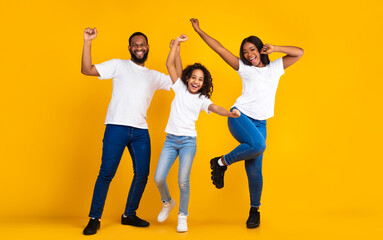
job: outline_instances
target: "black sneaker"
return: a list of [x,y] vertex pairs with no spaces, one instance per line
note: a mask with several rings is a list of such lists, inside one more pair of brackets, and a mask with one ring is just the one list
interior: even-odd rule
[[213,184],[219,189],[224,187],[224,174],[227,169],[227,166],[221,166],[218,164],[218,160],[222,158],[221,157],[217,157],[210,160],[210,168],[212,169],[211,176],[212,174],[211,179],[213,180]]
[[249,213],[249,217],[246,223],[248,229],[249,228],[257,228],[260,224],[260,213],[259,213],[257,208],[253,207],[252,206]]
[[139,227],[147,227],[149,226],[149,222],[145,221],[146,220],[141,219],[135,215],[130,216],[126,216],[122,215],[121,218],[121,224],[125,225],[129,225]]
[[100,229],[100,220],[92,218],[91,218],[88,223],[88,224],[83,231],[83,234],[86,235],[91,235],[96,234],[98,229]]

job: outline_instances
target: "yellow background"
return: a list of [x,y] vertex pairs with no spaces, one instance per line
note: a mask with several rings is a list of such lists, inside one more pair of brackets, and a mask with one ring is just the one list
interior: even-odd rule
[[[249,208],[247,180],[243,163],[234,164],[226,173],[224,190],[215,189],[210,180],[209,158],[228,153],[237,144],[228,131],[225,117],[201,113],[197,123],[198,147],[191,175],[191,196],[189,210],[189,233],[176,234],[176,211],[172,212],[167,224],[158,224],[155,219],[161,208],[160,197],[153,179],[156,165],[165,139],[164,131],[174,93],[163,91],[156,92],[148,112],[148,121],[152,142],[151,174],[138,211],[139,216],[152,222],[148,230],[119,225],[132,177],[132,164],[127,150],[124,155],[109,191],[100,232],[94,238],[100,239],[161,238],[165,239],[215,237],[229,239],[382,239],[383,196],[382,189],[382,66],[382,4],[377,0],[353,1],[226,1],[174,1],[72,0],[62,1],[14,1],[0,2],[1,105],[0,232],[1,239],[80,239],[86,222],[95,180],[99,169],[106,111],[111,97],[112,81],[100,81],[95,77],[83,76],[80,71],[84,27],[97,27],[99,34],[92,46],[93,63],[99,63],[114,58],[129,59],[128,38],[134,31],[142,31],[149,37],[150,51],[147,67],[166,73],[165,61],[169,50],[169,41],[181,34],[187,34],[190,39],[182,47],[182,58],[184,65],[200,61],[212,72],[214,87],[213,102],[229,109],[241,92],[240,77],[210,49],[193,30],[189,21],[191,17],[199,18],[201,27],[238,56],[241,40],[250,35],[258,35],[265,43],[300,46],[306,51],[303,58],[287,70],[281,79],[276,98],[275,117],[268,121],[267,149],[264,158],[264,188],[261,211],[262,223],[260,229],[248,230],[244,227]],[[173,198],[179,199],[176,163],[167,179]],[[271,59],[278,58],[281,54],[272,54]]]

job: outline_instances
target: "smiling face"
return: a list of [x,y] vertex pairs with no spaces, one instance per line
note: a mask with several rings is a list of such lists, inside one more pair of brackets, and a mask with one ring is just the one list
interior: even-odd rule
[[244,39],[243,40],[241,44],[239,54],[240,52],[240,58],[244,64],[249,66],[264,67],[270,63],[270,62],[269,58],[267,54],[260,54],[260,52],[264,45],[262,41],[257,37],[252,35]]
[[194,69],[191,74],[190,78],[188,80],[187,78],[187,83],[188,91],[193,94],[197,94],[202,87],[204,82],[204,74],[202,70],[200,69]]
[[140,65],[143,65],[147,58],[149,50],[149,46],[144,36],[140,35],[136,35],[138,36],[134,36],[131,40],[131,44],[129,45],[129,49],[131,56],[132,61]]
[[260,56],[261,56],[257,48],[253,43],[247,42],[243,45],[243,46],[242,50],[244,58],[250,62],[253,66],[259,67],[263,67],[265,66],[262,62]]

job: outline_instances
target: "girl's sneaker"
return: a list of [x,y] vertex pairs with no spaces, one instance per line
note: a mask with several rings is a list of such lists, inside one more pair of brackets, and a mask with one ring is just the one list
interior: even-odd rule
[[177,232],[181,233],[182,232],[186,232],[188,231],[187,222],[187,216],[182,213],[181,212],[178,216],[178,221]]
[[157,221],[159,222],[163,222],[167,219],[169,215],[171,210],[175,207],[176,203],[172,198],[169,202],[163,202],[163,207],[161,211],[158,216]]

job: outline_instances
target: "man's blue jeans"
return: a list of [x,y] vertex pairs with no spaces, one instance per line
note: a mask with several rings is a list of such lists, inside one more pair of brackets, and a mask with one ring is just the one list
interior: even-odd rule
[[266,120],[256,120],[249,117],[242,113],[241,116],[237,118],[228,118],[228,125],[232,136],[241,144],[228,154],[224,156],[225,161],[228,165],[245,159],[245,167],[248,178],[249,189],[250,193],[251,206],[256,207],[260,207],[260,202],[263,184],[262,167],[262,163],[263,153],[266,147]]
[[194,157],[196,153],[196,137],[182,136],[176,136],[171,134],[167,134],[165,143],[160,156],[157,167],[155,175],[155,182],[157,186],[161,196],[161,200],[164,202],[169,202],[171,198],[168,187],[166,181],[169,171],[171,167],[179,154],[179,164],[178,181],[180,192],[180,204],[179,213],[184,213],[187,217],[188,213],[188,208],[190,193],[190,184],[189,182],[191,169]]
[[140,200],[144,191],[147,181],[149,173],[151,151],[149,134],[147,129],[142,129],[126,126],[108,124],[106,127],[103,142],[102,164],[101,165],[99,174],[95,185],[89,217],[100,219],[102,214],[109,186],[116,172],[123,153],[125,148],[128,147],[132,159],[134,174],[129,193],[124,214],[127,215],[135,215],[139,205]]

